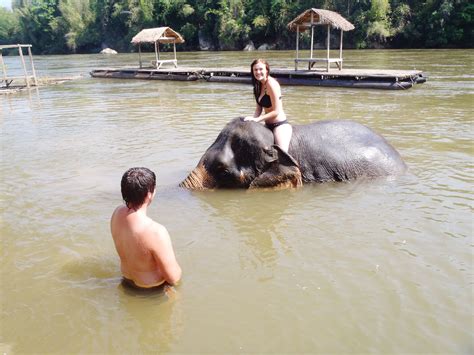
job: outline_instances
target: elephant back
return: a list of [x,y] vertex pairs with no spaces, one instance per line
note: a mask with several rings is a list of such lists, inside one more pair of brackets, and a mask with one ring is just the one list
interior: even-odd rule
[[375,177],[397,175],[406,171],[406,166],[397,150],[380,135],[369,128],[357,122],[342,120],[325,120],[306,125],[294,126],[292,141],[290,145],[289,152],[299,163],[304,182],[347,181],[362,177]]

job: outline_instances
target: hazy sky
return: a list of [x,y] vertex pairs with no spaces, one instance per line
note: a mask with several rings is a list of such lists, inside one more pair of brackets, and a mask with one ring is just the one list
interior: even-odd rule
[[0,0],[0,7],[6,7],[10,9],[11,9],[11,0]]

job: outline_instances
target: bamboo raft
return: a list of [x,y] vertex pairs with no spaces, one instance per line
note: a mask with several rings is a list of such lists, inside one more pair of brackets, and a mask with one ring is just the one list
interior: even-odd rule
[[[414,70],[350,69],[332,69],[322,71],[314,69],[310,70],[272,69],[271,74],[282,85],[291,85],[358,88],[375,89],[400,90],[408,89],[417,84],[423,83],[427,80],[422,71]],[[211,69],[186,67],[172,68],[139,68],[127,67],[125,68],[107,68],[91,70],[90,75],[95,78],[137,79],[150,80],[195,81],[237,83],[251,84],[251,76],[248,68],[209,68]]]

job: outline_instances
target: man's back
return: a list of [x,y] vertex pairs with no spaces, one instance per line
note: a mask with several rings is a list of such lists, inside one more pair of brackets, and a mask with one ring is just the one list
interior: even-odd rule
[[121,268],[123,276],[128,279],[133,281],[137,286],[144,287],[151,287],[159,285],[166,281],[170,284],[174,284],[178,282],[181,276],[181,269],[176,260],[172,246],[170,237],[165,227],[155,222],[150,218],[146,216],[146,212],[141,209],[136,210],[130,209],[125,206],[119,206],[114,212],[111,219],[111,232],[118,253],[121,260]]

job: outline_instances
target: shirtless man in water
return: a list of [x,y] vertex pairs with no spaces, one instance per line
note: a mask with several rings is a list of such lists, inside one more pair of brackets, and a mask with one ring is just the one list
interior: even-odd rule
[[125,283],[141,288],[150,288],[158,286],[166,282],[171,285],[175,285],[180,280],[182,271],[176,260],[170,237],[165,227],[155,222],[147,216],[147,208],[153,200],[155,194],[156,178],[154,173],[146,168],[131,168],[124,173],[121,182],[121,192],[125,204],[116,208],[111,218],[111,232],[121,263],[121,270]]

